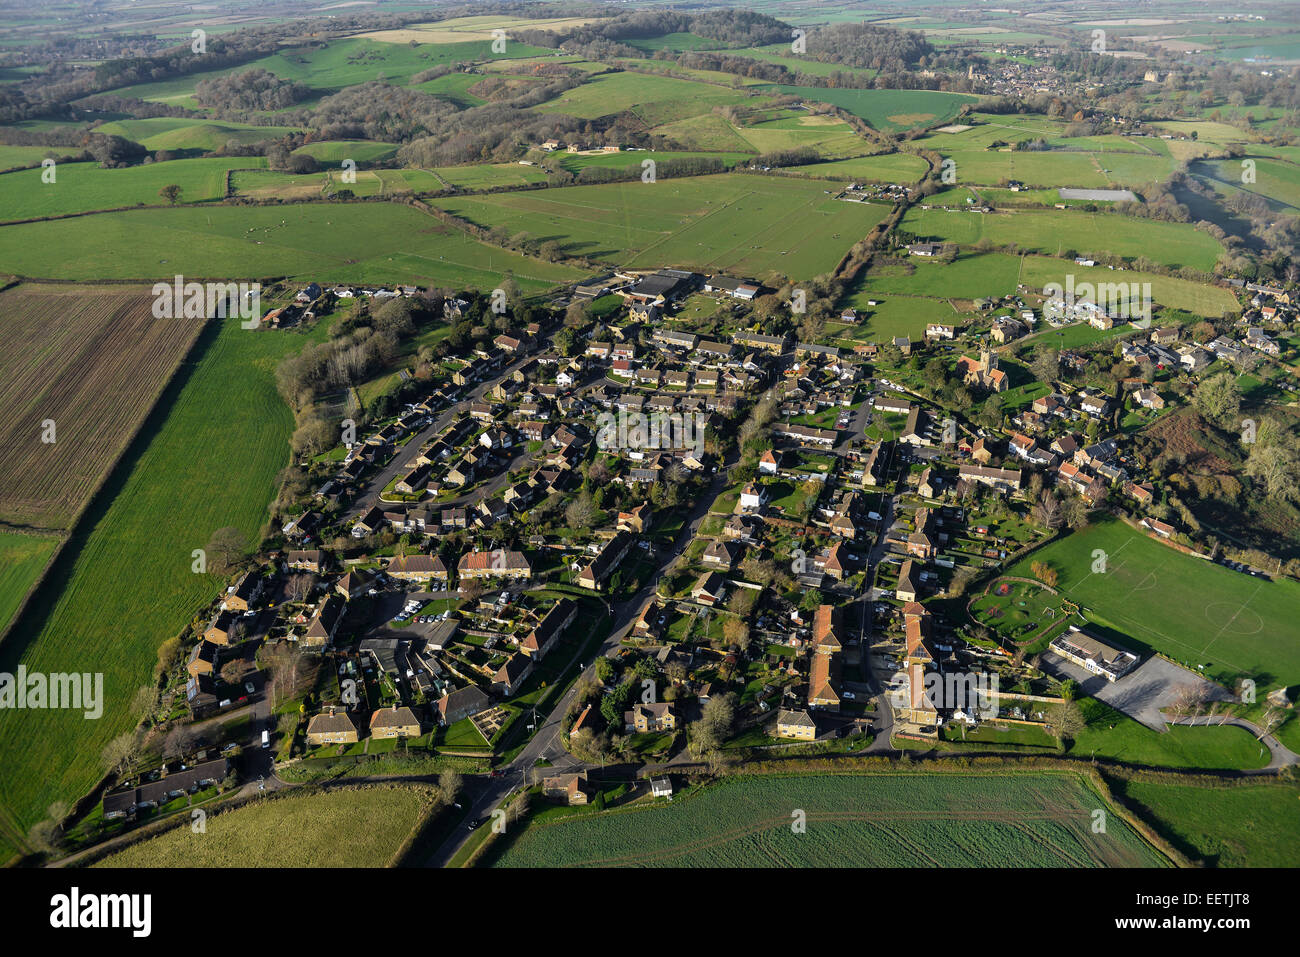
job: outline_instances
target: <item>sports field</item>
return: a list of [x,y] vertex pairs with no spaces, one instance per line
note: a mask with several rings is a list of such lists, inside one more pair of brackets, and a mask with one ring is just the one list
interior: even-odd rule
[[485,244],[411,207],[378,203],[356,204],[326,204],[163,209],[99,214],[95,217],[24,224],[0,229],[0,272],[64,279],[146,277],[177,274],[235,280],[278,275],[321,281],[380,282],[494,288],[505,271],[512,270],[522,289],[533,292],[578,276],[570,267],[535,260]]
[[414,786],[384,786],[287,795],[257,802],[235,810],[208,816],[200,834],[184,824],[104,858],[93,866],[104,868],[274,867],[384,867],[393,865],[396,851],[430,810],[431,789]]
[[727,174],[715,176],[573,187],[526,193],[437,200],[438,205],[479,225],[505,227],[511,234],[522,231],[537,239],[556,239],[569,252],[635,268],[671,265],[707,270],[730,269],[758,278],[773,276],[809,277],[832,270],[842,255],[888,213],[888,206],[835,201],[820,183],[784,178]]
[[[1091,867],[1160,866],[1168,863],[1112,810],[1108,814],[1106,834],[1092,833],[1093,810],[1109,806],[1081,776],[1065,773],[901,774],[736,777],[655,807],[575,816],[553,823],[528,827],[503,854],[496,866],[843,867],[877,866],[954,867],[991,866]],[[806,832],[793,832],[797,811],[806,814]]]
[[[1261,690],[1300,681],[1300,647],[1294,639],[1296,614],[1300,606],[1300,583],[1288,580],[1266,581],[1176,551],[1117,521],[1107,521],[1071,534],[1035,552],[1032,560],[1048,561],[1060,573],[1060,590],[1083,606],[1090,617],[1130,637],[1138,648],[1158,651],[1195,669],[1203,665],[1206,676],[1230,684],[1235,677],[1253,677]],[[1030,577],[1027,559],[1010,570],[1009,574]],[[1105,572],[1092,571],[1098,551],[1105,553]]]
[[1014,244],[1023,249],[1057,255],[1071,249],[1079,253],[1108,253],[1131,258],[1142,256],[1169,266],[1189,266],[1209,272],[1224,250],[1221,244],[1208,233],[1187,224],[1127,218],[1107,213],[1090,213],[1079,210],[1028,210],[982,214],[963,210],[951,211],[913,207],[905,216],[901,225],[904,230],[919,237],[971,246],[984,238],[997,245]]

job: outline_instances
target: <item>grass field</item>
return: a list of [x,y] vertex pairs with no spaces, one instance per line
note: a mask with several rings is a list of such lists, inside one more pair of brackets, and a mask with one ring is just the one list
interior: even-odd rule
[[357,197],[391,196],[437,192],[447,188],[448,182],[428,169],[397,169],[355,170],[354,182],[343,182],[341,168],[331,167],[326,170],[304,174],[267,170],[239,170],[232,174],[232,184],[237,195],[258,199],[279,199],[286,202],[305,202],[332,196],[340,190],[349,190]]
[[[1080,776],[1062,773],[988,774],[893,774],[732,778],[659,807],[580,816],[526,829],[501,856],[497,866],[845,867],[880,866],[1040,866],[1044,867],[1159,866],[1167,862],[1113,812],[1105,834],[1091,833],[1092,811],[1107,804]],[[806,812],[806,833],[792,833],[792,811]]]
[[825,159],[841,159],[858,155],[866,151],[867,146],[857,132],[845,122],[831,117],[816,115],[804,115],[763,122],[755,125],[738,127],[737,133],[758,152],[764,153],[796,149],[812,149]]
[[104,169],[93,163],[58,164],[55,183],[43,183],[41,168],[12,172],[0,176],[0,216],[7,222],[18,220],[132,206],[167,206],[169,202],[158,194],[163,187],[174,184],[182,187],[181,204],[224,198],[227,169],[265,167],[264,157],[193,158],[118,169]]
[[[216,529],[233,525],[254,541],[275,491],[275,475],[287,462],[293,419],[274,388],[273,369],[278,358],[303,346],[305,338],[293,333],[242,329],[237,318],[205,329],[202,356],[195,365],[186,365],[143,427],[138,446],[130,448],[0,650],[0,670],[12,672],[20,659],[30,670],[103,672],[104,715],[96,721],[65,710],[27,710],[0,723],[0,749],[9,756],[9,769],[0,781],[0,836],[14,844],[55,798],[74,800],[88,791],[100,774],[99,756],[105,743],[134,723],[128,712],[136,689],[148,680],[160,643],[180,632],[199,608],[217,594],[224,580],[192,571],[193,549],[205,547]],[[36,739],[42,742],[40,750],[26,746]]]
[[1248,160],[1253,163],[1254,183],[1243,183],[1242,179],[1245,169],[1242,159],[1218,160],[1202,160],[1193,167],[1193,172],[1202,173],[1216,185],[1233,191],[1240,190],[1262,197],[1269,202],[1272,208],[1286,211],[1293,214],[1300,209],[1300,164],[1262,156],[1249,156]]
[[[1034,553],[1034,560],[1046,561],[1059,571],[1061,591],[1084,606],[1088,616],[1125,634],[1137,648],[1159,651],[1194,668],[1203,664],[1207,676],[1231,685],[1235,676],[1253,677],[1261,689],[1300,682],[1300,649],[1292,639],[1296,609],[1300,607],[1300,582],[1254,578],[1173,550],[1118,521],[1108,521],[1069,535]],[[1106,572],[1092,573],[1095,549],[1106,552]],[[1028,559],[1008,571],[1011,575],[1029,576]]]
[[294,155],[305,154],[313,157],[323,164],[341,165],[344,160],[350,159],[359,164],[363,164],[392,158],[396,153],[398,144],[358,140],[315,141],[294,150]]
[[1066,210],[1019,211],[984,214],[913,207],[904,218],[901,228],[919,237],[971,245],[985,238],[997,245],[1014,244],[1023,249],[1057,255],[1071,248],[1079,253],[1108,253],[1131,258],[1142,256],[1169,266],[1189,266],[1209,272],[1224,250],[1221,244],[1209,234],[1186,224],[1126,218],[1113,214]]
[[57,148],[38,146],[20,146],[0,145],[0,170],[11,169],[39,165],[42,159],[49,153],[59,156],[72,151],[71,147]]
[[1216,867],[1293,867],[1300,854],[1300,786],[1292,783],[1261,781],[1230,787],[1210,787],[1136,779],[1124,783],[1122,793],[1157,822],[1157,830],[1186,855]]
[[0,272],[60,279],[123,278],[176,274],[232,280],[281,275],[318,281],[400,282],[494,289],[505,271],[511,270],[525,291],[537,291],[578,276],[570,267],[535,260],[484,244],[422,212],[406,206],[370,203],[164,209],[99,214],[95,217],[24,224],[0,229]]
[[99,868],[346,867],[376,868],[393,865],[395,852],[427,815],[431,806],[431,790],[413,786],[386,786],[296,794],[260,801],[233,811],[208,815],[202,834],[183,824],[159,836],[133,845],[94,864]]
[[38,580],[59,543],[59,539],[49,535],[32,535],[0,531],[0,636],[3,636],[21,604]]
[[807,100],[831,104],[858,116],[875,128],[884,131],[894,131],[941,122],[953,118],[964,104],[977,102],[978,98],[964,94],[919,90],[874,90],[840,89],[779,85],[774,88],[785,94],[799,96]]
[[[122,453],[198,335],[202,324],[191,320],[157,320],[151,315],[153,298],[145,288],[23,284],[0,293],[0,328],[5,344],[0,365],[0,401],[8,412],[0,426],[0,441],[7,452],[0,461],[0,522],[40,529],[61,529],[69,526]],[[53,442],[45,441],[47,420],[54,420]]]
[[741,103],[749,99],[747,93],[708,83],[629,71],[622,71],[597,77],[536,108],[541,111],[562,113],[589,120],[630,110],[651,126],[710,112],[716,106]]
[[214,151],[234,140],[242,145],[270,139],[279,139],[292,132],[297,132],[296,128],[277,126],[262,126],[197,118],[156,117],[152,118],[118,120],[103,124],[98,130],[104,134],[117,135],[139,143],[148,150],[193,150]]
[[914,155],[905,153],[894,153],[881,155],[857,157],[786,168],[790,171],[817,177],[833,177],[847,180],[906,183],[917,182],[927,170],[926,161]]
[[1071,261],[1032,255],[1024,258],[1019,279],[1032,289],[1040,290],[1049,282],[1065,283],[1065,276],[1072,273],[1076,283],[1150,282],[1153,301],[1157,304],[1203,316],[1219,316],[1240,310],[1240,305],[1228,289],[1184,279],[1129,270],[1115,271],[1102,267],[1081,267]]
[[512,233],[523,231],[537,239],[555,239],[570,252],[635,268],[672,265],[702,269],[731,269],[759,278],[770,276],[810,277],[831,270],[842,255],[889,212],[886,206],[833,201],[820,184],[787,178],[728,175],[571,187],[529,193],[438,200],[437,204],[482,226],[503,226]]
[[[922,341],[927,323],[936,322],[957,325],[963,324],[963,319],[947,300],[893,295],[882,297],[859,292],[848,296],[847,303],[859,310],[860,322],[856,325],[834,325],[835,334],[843,338],[881,343],[895,336],[909,336],[913,342]],[[866,305],[869,298],[876,298],[878,304],[873,306]],[[865,314],[865,321],[860,320]]]
[[1015,291],[1020,276],[1021,256],[1002,253],[978,253],[963,251],[950,263],[927,261],[917,257],[908,257],[903,264],[892,263],[871,269],[860,284],[862,293],[888,293],[915,296],[970,299],[1006,295]]

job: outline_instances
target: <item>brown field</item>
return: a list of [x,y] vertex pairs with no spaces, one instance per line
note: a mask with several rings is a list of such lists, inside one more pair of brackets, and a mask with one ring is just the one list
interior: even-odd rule
[[[147,287],[101,287],[24,284],[0,293],[0,331],[4,344],[0,366],[0,405],[7,413],[0,424],[0,522],[37,529],[69,528],[144,420],[203,325],[196,320],[156,320],[151,313],[153,299]],[[43,422],[54,419],[54,443],[42,442]]]

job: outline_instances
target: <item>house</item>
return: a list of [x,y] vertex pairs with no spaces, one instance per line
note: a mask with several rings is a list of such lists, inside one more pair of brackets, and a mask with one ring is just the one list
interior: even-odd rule
[[579,573],[576,582],[579,586],[598,591],[624,558],[633,543],[634,537],[626,531],[618,531],[601,549],[594,559]]
[[530,579],[532,574],[531,565],[522,552],[497,548],[490,550],[468,552],[460,558],[458,565],[458,575],[461,581],[498,577],[520,579]]
[[199,642],[191,651],[186,668],[188,673],[193,679],[203,675],[211,675],[215,672],[219,654],[218,646],[205,640]]
[[302,640],[303,647],[308,648],[323,649],[331,645],[344,616],[345,604],[343,599],[336,595],[330,593],[322,603],[310,622]]
[[652,514],[650,503],[646,501],[626,512],[620,511],[617,516],[616,525],[618,530],[643,534],[648,528],[651,522]]
[[365,571],[349,571],[336,582],[334,588],[336,593],[346,599],[352,599],[366,593],[372,585],[374,580],[372,575]]
[[595,791],[594,787],[589,784],[586,771],[550,775],[542,779],[542,792],[544,796],[571,806],[583,806],[589,804]]
[[929,417],[920,406],[911,406],[902,431],[898,440],[903,443],[918,446],[927,446],[931,444],[927,434]]
[[202,635],[204,641],[217,645],[229,645],[234,637],[235,628],[239,620],[232,612],[222,611],[217,614]]
[[669,777],[651,778],[651,792],[653,798],[659,798],[663,797],[671,799],[673,792],[672,784]]
[[784,738],[791,738],[810,741],[815,740],[817,733],[816,723],[806,710],[789,710],[783,709],[778,712],[776,726],[777,736]]
[[777,474],[781,467],[783,455],[777,451],[769,449],[763,453],[759,461],[759,472],[766,475],[773,475]]
[[932,467],[927,466],[920,474],[918,480],[917,493],[926,499],[934,499],[941,493],[941,480]]
[[393,738],[415,738],[420,736],[422,726],[411,708],[404,706],[395,706],[388,708],[382,708],[372,712],[369,728],[371,737],[380,739]]
[[446,694],[437,703],[437,711],[440,723],[444,725],[449,725],[487,710],[492,706],[490,700],[484,692],[473,684]]
[[1171,525],[1163,521],[1150,517],[1145,517],[1138,523],[1147,528],[1162,538],[1170,538],[1177,530]]
[[170,773],[155,780],[105,796],[103,800],[103,819],[108,820],[123,818],[141,809],[152,809],[170,801],[196,792],[201,788],[209,787],[225,779],[230,771],[229,759],[223,757],[212,761],[206,761],[182,771]]
[[506,697],[514,694],[532,672],[534,661],[525,654],[514,654],[501,666],[493,676],[492,690],[501,696]]
[[787,421],[773,425],[773,434],[779,437],[786,438],[805,444],[813,444],[829,448],[834,446],[837,436],[835,431],[806,426],[790,424]]
[[567,599],[560,599],[542,618],[520,644],[520,651],[525,655],[540,662],[575,617],[578,609],[577,603]]
[[724,292],[735,298],[747,301],[754,299],[760,291],[760,286],[756,283],[719,276],[712,276],[705,280],[703,288],[707,292]]
[[672,702],[658,702],[647,704],[637,704],[629,711],[624,713],[625,730],[629,732],[648,733],[674,730],[677,726],[677,717]]
[[1101,675],[1112,683],[1129,672],[1138,664],[1139,658],[1131,652],[1119,648],[1072,624],[1066,632],[1052,641],[1049,646],[1052,651],[1095,674]]
[[731,542],[720,540],[714,540],[706,549],[701,558],[702,564],[727,571],[731,571],[735,566],[740,554],[740,547]]
[[256,569],[245,573],[228,594],[224,601],[224,607],[232,611],[240,612],[249,610],[254,602],[260,597],[263,586],[263,578]]
[[415,554],[393,557],[385,569],[389,576],[400,580],[422,582],[435,581],[446,582],[448,578],[448,568],[440,555]]
[[907,250],[910,255],[929,258],[938,254],[940,248],[938,244],[932,243],[917,243],[906,246]]
[[1135,390],[1132,394],[1132,398],[1135,403],[1144,408],[1155,410],[1159,410],[1165,408],[1165,402],[1155,390],[1150,388],[1142,388]]
[[901,564],[898,581],[895,591],[895,596],[905,602],[917,601],[919,589],[912,559],[908,559]]
[[312,717],[307,727],[307,740],[309,745],[316,746],[328,744],[339,744],[356,743],[359,739],[357,728],[349,714],[331,707],[328,712],[322,712]]
[[288,569],[306,571],[319,574],[322,570],[323,554],[321,550],[293,550],[288,553],[286,561]]
[[1009,469],[962,464],[959,468],[959,478],[969,483],[986,485],[1002,492],[1017,491],[1021,488],[1022,471],[1018,469]]
[[726,582],[721,576],[713,572],[706,572],[700,576],[691,592],[692,599],[701,604],[709,606],[714,606],[721,603],[725,597],[726,591]]
[[761,350],[774,355],[779,355],[785,352],[789,346],[789,335],[771,336],[742,330],[735,333],[732,337],[733,341],[742,346]]
[[740,504],[742,511],[749,512],[761,511],[770,502],[770,494],[765,486],[751,481],[742,488],[740,499]]

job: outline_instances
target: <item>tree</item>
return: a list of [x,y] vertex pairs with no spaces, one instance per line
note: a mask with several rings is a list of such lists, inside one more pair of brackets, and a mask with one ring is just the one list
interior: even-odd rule
[[183,192],[183,188],[176,184],[169,184],[161,188],[158,195],[167,200],[169,204],[174,206],[179,202]]
[[165,640],[158,649],[156,671],[158,675],[170,674],[180,665],[184,658],[183,646],[179,637],[174,636]]
[[443,801],[448,804],[454,803],[463,786],[463,776],[457,771],[447,769],[438,774],[438,791]]
[[1054,735],[1063,742],[1067,740],[1073,740],[1086,728],[1087,724],[1082,712],[1077,703],[1073,701],[1066,701],[1049,709],[1047,717],[1047,725]]
[[295,602],[302,602],[310,592],[314,584],[315,576],[308,572],[299,572],[290,576],[286,584],[287,592]]
[[241,560],[247,548],[247,542],[243,533],[238,528],[226,526],[215,531],[206,548],[206,552],[214,558],[213,569],[217,574],[225,574]]
[[139,743],[135,732],[124,732],[108,742],[101,751],[101,766],[106,773],[121,777],[134,767],[139,755]]
[[706,750],[711,750],[721,745],[731,734],[734,726],[736,714],[736,696],[731,692],[721,695],[713,696],[703,707],[701,717],[695,726],[696,737],[712,745]]
[[157,709],[160,695],[157,686],[143,685],[138,688],[131,705],[131,714],[139,721],[143,721],[153,717]]
[[1240,408],[1241,392],[1234,375],[1224,372],[1213,376],[1200,384],[1193,395],[1193,406],[1210,422],[1223,428],[1229,428],[1235,425],[1233,421]]
[[723,627],[723,636],[727,647],[737,646],[741,652],[747,651],[751,640],[749,627],[741,618],[726,618]]
[[747,588],[736,588],[728,602],[728,609],[734,613],[742,619],[748,618],[752,612],[758,600],[758,592]]
[[243,661],[237,657],[224,664],[221,668],[219,673],[222,680],[228,684],[234,684],[239,680],[243,673]]
[[1059,352],[1046,343],[1040,343],[1035,348],[1030,367],[1036,379],[1050,384],[1055,381],[1059,374]]
[[584,492],[566,508],[565,517],[570,527],[581,530],[589,529],[594,526],[599,513],[591,492]]

